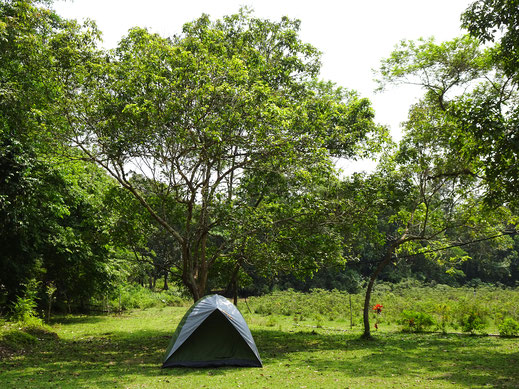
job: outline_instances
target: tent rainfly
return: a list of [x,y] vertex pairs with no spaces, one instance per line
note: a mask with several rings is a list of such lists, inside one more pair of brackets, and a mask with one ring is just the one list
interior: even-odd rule
[[251,333],[243,317],[237,308],[225,298],[217,294],[204,297],[196,302],[186,313],[180,322],[171,340],[164,357],[162,367],[207,367],[230,366],[262,367],[262,363],[256,346]]

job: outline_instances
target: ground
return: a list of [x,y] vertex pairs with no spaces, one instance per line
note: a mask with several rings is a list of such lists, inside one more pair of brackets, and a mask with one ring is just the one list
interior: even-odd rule
[[423,334],[402,333],[396,328],[381,328],[370,341],[359,340],[360,328],[350,329],[349,323],[336,321],[317,324],[311,321],[294,321],[291,317],[245,314],[264,364],[264,368],[160,369],[162,357],[171,336],[187,307],[167,307],[133,311],[122,315],[57,317],[49,326],[59,337],[44,336],[26,352],[2,357],[0,364],[0,387],[5,388],[233,388],[400,388],[407,387],[440,388],[519,387],[519,339],[472,335],[431,333]]

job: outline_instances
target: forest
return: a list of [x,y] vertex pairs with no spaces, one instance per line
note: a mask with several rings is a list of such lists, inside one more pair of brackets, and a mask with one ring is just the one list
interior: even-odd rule
[[[423,97],[410,108],[400,143],[393,142],[385,125],[376,121],[370,101],[352,90],[320,78],[321,56],[319,49],[299,39],[300,21],[286,17],[278,21],[259,19],[247,8],[216,21],[205,15],[184,25],[180,34],[166,38],[142,28],[131,29],[114,50],[104,50],[99,43],[100,32],[93,21],[82,24],[54,13],[51,1],[1,0],[0,11],[0,316],[12,320],[28,317],[50,318],[51,313],[88,313],[105,309],[112,300],[114,310],[121,307],[121,295],[145,289],[195,300],[215,291],[230,298],[260,296],[276,290],[309,291],[316,288],[365,294],[365,318],[371,308],[370,295],[377,280],[396,284],[413,280],[427,286],[475,287],[488,285],[511,289],[519,286],[519,238],[517,234],[519,187],[519,15],[514,0],[478,0],[460,18],[467,34],[443,43],[430,39],[400,42],[379,64],[376,76],[380,90],[404,84],[420,85]],[[378,166],[371,172],[342,175],[333,161],[375,158]]]

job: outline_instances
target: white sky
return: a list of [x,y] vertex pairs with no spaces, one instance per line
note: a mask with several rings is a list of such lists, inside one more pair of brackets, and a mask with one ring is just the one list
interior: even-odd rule
[[[450,39],[463,33],[460,27],[460,15],[472,1],[468,0],[334,0],[183,0],[83,0],[65,1],[55,0],[54,7],[61,16],[83,20],[87,18],[95,20],[103,35],[104,47],[113,49],[130,28],[136,26],[145,27],[164,36],[170,36],[180,32],[183,24],[197,18],[203,13],[208,13],[214,19],[237,12],[240,6],[247,5],[254,9],[256,16],[276,20],[285,15],[302,20],[300,37],[323,52],[321,77],[344,87],[356,90],[364,97],[370,98],[375,109],[377,122],[388,126],[395,141],[400,138],[399,124],[406,119],[408,107],[421,95],[419,89],[408,87],[393,88],[380,94],[374,94],[375,85],[372,69],[376,69],[382,58],[387,57],[399,40],[434,36],[439,41]],[[370,168],[369,164],[361,161],[361,168]]]

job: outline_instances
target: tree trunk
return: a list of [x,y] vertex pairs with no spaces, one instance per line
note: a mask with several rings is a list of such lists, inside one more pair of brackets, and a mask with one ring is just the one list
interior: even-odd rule
[[194,275],[194,271],[192,261],[190,254],[190,250],[187,242],[184,242],[181,247],[182,247],[181,255],[182,261],[182,274],[181,278],[183,284],[190,292],[194,302],[198,301],[200,297],[199,294]]
[[233,302],[236,307],[237,307],[238,301],[237,282],[236,278],[235,277],[233,284]]
[[226,289],[225,294],[229,294],[232,289],[233,295],[233,297],[234,305],[237,306],[238,296],[237,290],[238,286],[238,277],[239,271],[243,262],[245,258],[246,257],[242,254],[239,258],[237,262],[230,278],[230,281]]
[[207,266],[200,266],[196,275],[194,273],[192,268],[182,274],[182,282],[187,288],[191,294],[194,302],[198,301],[201,298],[205,295],[206,291],[208,274],[208,270]]
[[190,292],[194,302],[198,301],[202,296],[200,294],[199,289],[192,273],[193,272],[188,272],[190,273],[186,273],[182,274],[182,281],[184,285],[189,291]]
[[168,281],[168,275],[169,275],[168,271],[165,271],[164,274],[164,285],[163,290],[165,291],[169,290]]
[[396,243],[389,246],[383,259],[377,267],[375,271],[372,275],[368,284],[365,297],[363,314],[364,332],[361,338],[367,339],[371,338],[369,318],[371,293],[375,282],[377,278],[380,273],[391,261],[392,256],[395,249],[401,243]]
[[52,295],[51,295],[48,300],[48,304],[47,317],[47,323],[51,322],[50,321],[51,314],[52,300]]

